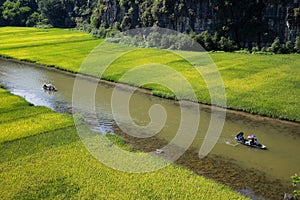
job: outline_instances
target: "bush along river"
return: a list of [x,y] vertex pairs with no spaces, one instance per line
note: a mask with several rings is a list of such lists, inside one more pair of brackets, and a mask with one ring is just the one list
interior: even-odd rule
[[[175,162],[192,170],[197,174],[205,176],[232,187],[243,194],[255,199],[282,199],[285,192],[292,193],[290,176],[296,173],[300,174],[300,147],[300,124],[232,111],[227,111],[225,124],[222,133],[212,151],[204,158],[200,159],[198,155],[211,117],[211,107],[204,105],[200,105],[200,121],[196,136],[190,148]],[[154,151],[169,143],[176,134],[180,120],[181,112],[177,101],[159,98],[137,90],[130,99],[130,113],[136,123],[144,125],[150,122],[148,111],[151,106],[159,104],[164,108],[167,115],[165,126],[153,137],[140,138],[131,136],[123,132],[115,122],[112,114],[111,97],[115,85],[101,82],[97,86],[95,96],[95,106],[97,117],[97,123],[89,119],[90,114],[83,103],[78,111],[93,130],[98,132],[121,135],[133,148],[147,152]],[[32,104],[49,107],[58,112],[70,113],[75,111],[72,107],[72,95],[75,75],[44,67],[2,59],[0,63],[0,83],[12,93],[23,97]],[[253,134],[257,136],[260,142],[268,146],[267,150],[256,149],[237,144],[234,138],[238,131],[243,131],[247,135]],[[42,89],[43,83],[51,83],[56,86],[58,92],[48,92]],[[87,78],[81,78],[79,84],[86,88],[92,87],[94,80]],[[91,102],[83,94],[81,102]],[[189,117],[193,118],[195,112],[191,111]],[[129,91],[122,89],[118,89],[125,93]],[[134,126],[131,131],[135,131]]]

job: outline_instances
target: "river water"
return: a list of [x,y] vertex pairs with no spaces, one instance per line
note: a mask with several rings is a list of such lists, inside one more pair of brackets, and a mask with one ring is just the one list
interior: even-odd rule
[[[229,184],[231,174],[227,180],[226,175],[219,175],[216,179],[227,184],[232,185],[242,193],[251,195],[253,190],[256,194],[251,198],[258,199],[263,197],[272,199],[279,197],[274,194],[267,193],[273,187],[286,188],[290,183],[290,176],[296,173],[300,174],[300,124],[289,122],[232,111],[227,111],[225,124],[217,143],[207,158],[211,158],[210,163],[215,169],[224,167],[223,165],[227,164],[229,169],[242,169],[244,173],[248,171],[253,176],[259,176],[250,181],[251,177],[241,181],[242,187],[235,183]],[[14,94],[24,97],[28,101],[36,105],[46,106],[58,112],[72,113],[72,94],[75,77],[74,75],[48,68],[5,60],[0,60],[0,80],[1,84]],[[166,142],[170,141],[176,133],[180,119],[180,107],[176,101],[159,98],[142,92],[137,92],[131,97],[130,104],[130,109],[131,115],[135,122],[143,125],[148,124],[150,119],[148,113],[149,108],[153,105],[159,104],[165,109],[167,116],[166,124],[156,137],[156,145],[158,140]],[[113,89],[113,84],[100,83],[97,87],[97,91],[95,97],[95,102],[98,119],[98,123],[89,124],[93,130],[109,133],[112,133],[120,131],[114,121],[111,106],[111,97]],[[200,105],[201,118],[198,133],[191,146],[189,152],[197,154],[203,142],[203,139],[209,123],[211,112],[210,106]],[[269,150],[260,150],[236,144],[233,138],[239,130],[249,134],[254,134],[258,137],[259,141],[267,146]],[[58,88],[58,92],[47,92],[42,89],[42,85],[49,82],[53,84]],[[92,80],[82,78],[79,83],[87,88],[94,84]],[[185,158],[185,166],[189,167],[191,161]],[[197,172],[197,164],[190,167]],[[255,188],[257,182],[261,183],[260,188]],[[91,101],[82,96],[84,102]],[[148,146],[147,141],[139,145],[143,145]],[[216,174],[224,171],[216,170]],[[128,91],[120,89],[125,94]],[[193,118],[193,111],[190,117]],[[232,182],[238,180],[232,179]],[[185,154],[186,158],[190,157]]]

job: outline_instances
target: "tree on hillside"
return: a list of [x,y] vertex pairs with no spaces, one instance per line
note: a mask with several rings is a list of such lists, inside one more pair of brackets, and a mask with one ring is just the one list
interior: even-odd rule
[[232,40],[223,36],[222,36],[219,42],[219,46],[220,50],[227,51],[231,51],[235,50],[235,47]]
[[16,1],[16,2],[8,0],[6,0],[2,6],[1,5],[2,16],[4,24],[4,25],[17,26],[25,26],[27,18],[30,16],[31,12],[31,8],[28,6],[23,6],[21,1]]
[[289,40],[289,42],[288,40],[285,44],[284,51],[284,53],[292,53],[294,50],[294,46],[295,46],[293,42]]
[[75,27],[76,25],[76,20],[75,22],[76,17],[80,15],[80,8],[82,8],[88,3],[84,0],[39,0],[38,3],[38,9],[42,16],[45,22],[50,24],[55,27]]
[[299,35],[296,39],[294,48],[297,53],[300,53],[300,39]]
[[26,26],[27,26],[31,27],[39,24],[40,22],[41,24],[42,19],[40,14],[39,13],[35,11],[35,12],[32,13],[28,18],[26,22]]
[[71,21],[65,8],[60,0],[41,0],[43,1],[39,1],[39,11],[41,12],[42,16],[45,20],[48,23],[55,27],[67,27],[74,26]]
[[4,20],[2,14],[2,8],[0,6],[0,26],[4,26]]
[[276,37],[270,48],[270,51],[276,53],[282,53],[282,47],[280,42],[279,37]]
[[217,31],[223,34],[221,35],[229,36],[236,42],[239,44],[242,40],[243,42],[247,41],[255,41],[260,42],[261,38],[267,30],[266,29],[266,22],[263,21],[263,13],[265,8],[266,2],[265,0],[246,0],[242,1],[238,0],[212,0],[212,2],[215,6],[215,10],[217,17],[221,22]]

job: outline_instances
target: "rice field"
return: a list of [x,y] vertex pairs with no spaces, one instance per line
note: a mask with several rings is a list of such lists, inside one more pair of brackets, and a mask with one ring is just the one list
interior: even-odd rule
[[49,66],[53,66],[63,68],[70,71],[76,71],[90,51],[100,43],[103,39],[95,39],[85,33],[73,30],[61,29],[41,29],[33,28],[11,27],[2,27],[0,30],[0,43],[1,55],[16,58],[22,60],[29,61]]
[[[7,199],[247,199],[229,188],[197,175],[183,167],[172,165],[154,172],[141,174],[127,173],[111,169],[94,158],[84,147],[74,127],[72,117],[64,114],[59,114],[47,108],[33,106],[21,98],[11,94],[4,89],[0,89],[0,150],[0,199]],[[110,135],[109,138],[114,144],[122,146],[129,150],[121,139]]]
[[223,79],[226,90],[227,101],[228,107],[252,113],[257,114],[300,122],[300,68],[300,54],[280,55],[258,55],[231,53],[214,53],[210,55],[218,67]]

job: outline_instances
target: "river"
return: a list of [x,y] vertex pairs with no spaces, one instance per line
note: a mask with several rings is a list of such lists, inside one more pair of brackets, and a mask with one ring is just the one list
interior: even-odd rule
[[[253,180],[252,184],[243,184],[243,188],[238,189],[243,193],[251,195],[252,191],[261,191],[261,194],[256,195],[252,195],[252,199],[260,199],[260,195],[268,199],[274,197],[266,191],[275,184],[280,183],[280,186],[288,187],[291,181],[290,176],[296,173],[300,174],[300,125],[297,123],[290,122],[233,111],[227,111],[225,124],[218,142],[210,153],[208,157],[212,159],[214,167],[219,167],[225,163],[234,168],[243,169],[243,172],[251,171],[251,174],[257,174],[261,178]],[[75,77],[74,75],[56,70],[30,64],[16,62],[3,59],[0,62],[0,81],[2,85],[14,94],[23,97],[28,101],[36,105],[48,107],[58,112],[63,112],[68,113],[72,112],[72,94]],[[165,126],[155,138],[162,141],[168,141],[172,139],[178,128],[180,117],[180,109],[176,101],[164,99],[141,92],[135,92],[130,101],[132,116],[137,124],[145,124],[149,123],[149,116],[147,112],[151,105],[158,104],[164,107],[168,117]],[[100,83],[97,87],[97,92],[95,98],[98,120],[98,124],[91,124],[92,130],[112,133],[120,131],[115,124],[112,113],[110,100],[113,89],[113,84]],[[204,135],[210,120],[210,107],[205,105],[200,105],[201,118],[198,132],[191,147],[191,152],[198,152],[202,144]],[[255,134],[261,142],[267,146],[269,150],[260,150],[236,144],[233,138],[239,130],[249,134]],[[58,92],[47,92],[42,89],[42,85],[48,81],[58,87]],[[262,182],[266,187],[265,192],[254,188],[256,182]],[[92,84],[91,80],[83,78],[80,84],[87,88]],[[222,177],[216,180],[223,182]],[[89,102],[89,98],[81,102]],[[244,182],[250,181],[246,178]],[[190,168],[195,170],[195,166]],[[272,186],[265,184],[274,184]]]

